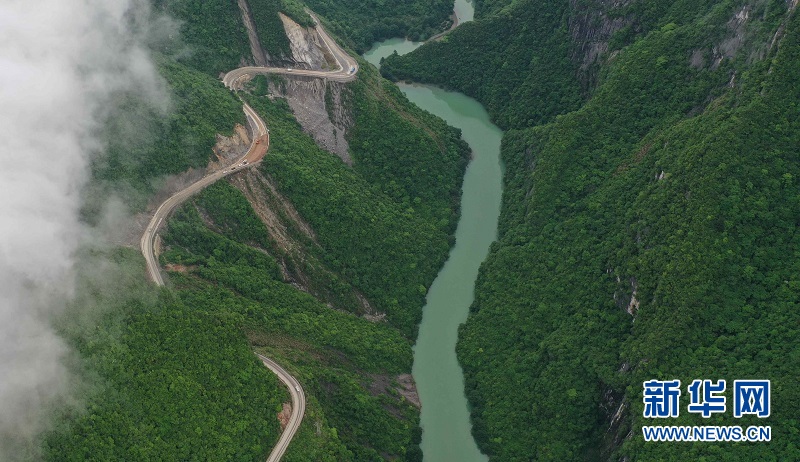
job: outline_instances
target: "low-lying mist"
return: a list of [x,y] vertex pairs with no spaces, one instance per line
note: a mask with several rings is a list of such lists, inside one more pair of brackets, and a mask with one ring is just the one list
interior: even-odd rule
[[37,436],[47,429],[52,410],[71,401],[72,384],[80,379],[70,375],[65,363],[71,354],[64,340],[57,335],[54,323],[75,295],[75,284],[79,250],[96,244],[98,234],[79,219],[92,160],[104,154],[101,132],[114,107],[111,103],[121,94],[134,94],[160,108],[168,98],[145,45],[151,14],[147,0],[43,0],[38,2],[3,0],[0,6],[0,182],[0,461],[36,458],[35,447]]

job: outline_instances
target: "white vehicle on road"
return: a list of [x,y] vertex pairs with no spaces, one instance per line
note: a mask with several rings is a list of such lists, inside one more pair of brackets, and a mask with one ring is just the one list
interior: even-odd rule
[[297,392],[301,391],[300,387],[299,386],[295,386],[296,391],[299,391]]

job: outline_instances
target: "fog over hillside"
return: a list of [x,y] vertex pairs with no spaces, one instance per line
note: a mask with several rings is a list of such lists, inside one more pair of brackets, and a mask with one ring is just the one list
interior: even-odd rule
[[92,159],[104,153],[98,134],[110,111],[108,102],[122,92],[136,92],[149,99],[164,101],[162,84],[143,44],[150,12],[147,3],[136,0],[47,0],[36,2],[5,0],[0,3],[0,121],[0,161],[0,351],[0,461],[30,458],[31,441],[47,426],[48,409],[69,399],[69,385],[76,377],[70,377],[63,361],[70,353],[51,325],[55,316],[63,312],[73,294],[77,249],[90,244],[92,231],[80,222],[81,192],[88,180],[88,168]]

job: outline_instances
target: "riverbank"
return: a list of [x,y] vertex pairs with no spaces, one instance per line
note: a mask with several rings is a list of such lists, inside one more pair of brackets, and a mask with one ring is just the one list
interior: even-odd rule
[[[474,287],[480,265],[486,257],[491,243],[496,239],[502,192],[502,165],[500,159],[500,141],[503,133],[490,122],[488,114],[478,102],[460,93],[447,91],[431,86],[401,83],[397,86],[416,105],[440,117],[462,131],[462,137],[472,149],[472,159],[466,171],[462,188],[461,217],[455,234],[456,242],[446,262],[428,292],[414,352],[413,373],[422,405],[421,424],[423,431],[421,446],[425,460],[435,462],[484,462],[489,459],[480,452],[472,436],[469,410],[464,391],[463,373],[455,353],[459,325],[465,321],[474,297]],[[364,54],[365,59],[378,67],[381,59],[397,51],[400,55],[410,52],[423,44],[397,38],[381,42]],[[472,6],[469,2],[461,0],[456,6]]]

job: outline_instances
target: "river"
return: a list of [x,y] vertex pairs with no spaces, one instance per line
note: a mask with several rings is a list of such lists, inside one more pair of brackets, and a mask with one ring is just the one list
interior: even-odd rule
[[[502,168],[499,154],[502,131],[490,122],[485,109],[476,101],[462,94],[424,85],[398,84],[400,88],[410,100],[422,108],[444,119],[449,124],[462,130],[462,137],[472,149],[473,157],[465,174],[461,203],[461,216],[456,233],[456,242],[447,261],[429,290],[414,352],[413,372],[422,405],[421,424],[423,431],[421,446],[425,462],[483,462],[488,458],[480,452],[472,436],[468,406],[464,391],[463,371],[457,361],[455,350],[458,326],[466,320],[474,295],[474,286],[480,264],[486,257],[490,245],[496,238],[502,191]],[[381,59],[396,50],[401,54],[410,52],[421,44],[401,39],[390,39],[376,45],[363,56],[376,67]],[[471,3],[464,0],[457,0],[455,7],[461,23],[472,19]]]

